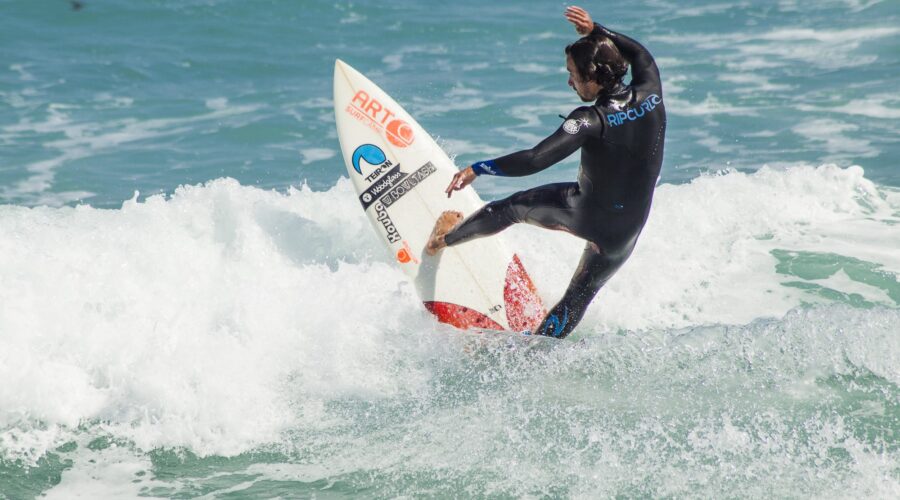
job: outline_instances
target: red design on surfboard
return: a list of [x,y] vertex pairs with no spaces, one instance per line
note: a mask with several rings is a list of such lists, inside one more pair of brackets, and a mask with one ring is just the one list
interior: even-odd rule
[[504,289],[504,298],[507,320],[511,330],[516,331],[534,331],[539,325],[546,313],[541,299],[537,293],[536,288],[517,255],[513,254],[513,259],[508,266]]
[[487,316],[470,308],[450,303],[437,301],[424,302],[426,309],[437,317],[440,322],[449,324],[461,329],[477,328],[495,330],[503,330],[502,326]]
[[[511,331],[533,331],[539,325],[546,313],[541,300],[531,279],[516,254],[507,269],[504,290],[504,299],[507,321]],[[439,321],[463,329],[477,328],[481,329],[500,330],[504,329],[501,325],[484,314],[470,308],[446,302],[436,301],[424,302],[426,309],[437,317]]]

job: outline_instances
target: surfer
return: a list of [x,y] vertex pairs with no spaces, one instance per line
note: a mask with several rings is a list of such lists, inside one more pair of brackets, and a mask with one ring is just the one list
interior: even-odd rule
[[[568,82],[583,102],[594,102],[573,110],[556,131],[533,148],[473,164],[455,175],[446,190],[448,196],[472,183],[479,175],[524,176],[544,170],[581,148],[581,163],[576,182],[550,184],[516,193],[507,198],[489,203],[464,220],[460,212],[446,211],[438,218],[426,248],[428,255],[434,255],[443,248],[500,232],[515,223],[523,222],[549,229],[564,230],[587,241],[580,261],[564,296],[548,313],[534,333],[561,338],[574,330],[594,296],[630,255],[649,214],[652,197],[662,164],[666,119],[659,71],[652,55],[637,41],[595,23],[584,9],[572,6],[566,9],[565,17],[583,37],[565,48]],[[633,77],[628,85],[623,82],[629,63]]]

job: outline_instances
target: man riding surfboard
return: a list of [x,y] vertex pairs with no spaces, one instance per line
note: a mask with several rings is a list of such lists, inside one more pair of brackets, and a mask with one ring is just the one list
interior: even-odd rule
[[[548,313],[534,333],[561,338],[569,334],[580,321],[593,298],[630,255],[649,214],[653,194],[662,164],[666,116],[659,70],[650,52],[635,40],[594,23],[586,10],[573,6],[566,9],[565,16],[583,37],[565,48],[568,82],[582,101],[593,103],[573,110],[557,130],[533,148],[493,159],[477,162],[455,174],[446,190],[447,196],[469,185],[480,175],[525,176],[546,169],[581,148],[581,163],[576,182],[557,183],[536,187],[487,204],[467,218],[454,211],[444,212],[437,220],[425,252],[433,256],[443,248],[500,232],[515,223],[523,222],[549,229],[564,230],[587,241],[582,257],[564,296]],[[630,64],[633,78],[627,85],[622,81]]]

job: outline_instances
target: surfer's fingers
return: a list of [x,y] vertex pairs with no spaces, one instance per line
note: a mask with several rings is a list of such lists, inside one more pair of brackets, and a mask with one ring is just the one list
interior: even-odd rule
[[574,19],[578,19],[582,18],[588,13],[579,7],[575,6],[571,6],[566,9],[565,14],[567,18]]
[[586,35],[592,28],[593,24],[590,20],[579,19],[568,17],[568,21],[573,25],[577,33],[582,35]]
[[458,171],[453,177],[445,192],[449,198],[454,190],[459,189],[459,186],[458,188],[460,174]]

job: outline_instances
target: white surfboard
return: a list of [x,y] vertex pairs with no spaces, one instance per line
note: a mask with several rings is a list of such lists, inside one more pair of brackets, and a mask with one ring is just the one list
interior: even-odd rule
[[345,162],[361,203],[378,235],[413,282],[423,303],[441,321],[463,329],[472,328],[519,331],[535,329],[546,312],[532,282],[517,256],[506,247],[500,234],[475,240],[444,249],[432,258],[423,251],[438,216],[445,210],[457,210],[468,216],[484,204],[471,186],[448,197],[443,192],[458,169],[433,139],[409,114],[381,89],[343,61],[336,60],[334,74],[334,98],[336,126]]

